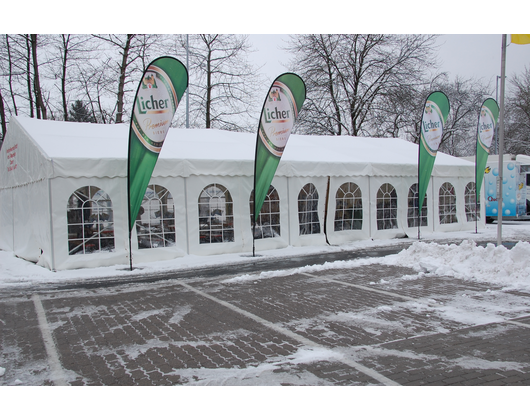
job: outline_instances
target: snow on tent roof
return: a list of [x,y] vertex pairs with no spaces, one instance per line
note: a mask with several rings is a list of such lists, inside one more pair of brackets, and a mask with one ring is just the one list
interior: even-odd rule
[[[370,175],[393,176],[417,176],[418,145],[396,138],[368,138],[345,136],[316,136],[292,134],[277,171],[278,176],[347,176]],[[53,177],[112,176],[125,177],[127,172],[126,163],[128,147],[129,124],[115,124],[111,125],[55,121],[18,117],[13,117],[53,164]],[[256,133],[240,133],[210,129],[170,129],[159,157],[153,176],[171,177],[196,175],[253,176]],[[474,176],[474,163],[438,152],[433,172],[433,176]]]

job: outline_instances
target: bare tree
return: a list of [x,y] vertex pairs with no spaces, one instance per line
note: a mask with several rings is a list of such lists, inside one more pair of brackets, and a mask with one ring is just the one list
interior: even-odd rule
[[86,35],[58,34],[50,37],[49,52],[49,65],[44,74],[51,80],[53,80],[54,91],[58,93],[61,98],[56,100],[50,105],[50,109],[57,108],[66,122],[69,118],[68,104],[72,95],[76,97],[80,95],[78,82],[79,78],[77,71],[82,72],[89,61],[95,59],[93,51],[97,51],[97,47],[90,42],[91,38]]
[[422,84],[430,68],[435,64],[433,47],[436,37],[432,35],[382,35],[344,34],[340,35],[293,35],[287,50],[294,54],[290,68],[302,77],[306,83],[308,90],[306,103],[299,118],[302,131],[311,134],[322,134],[374,135],[381,130],[375,120],[379,112],[387,106],[387,96],[399,89],[413,88]]
[[[246,36],[214,34],[191,35],[189,48],[190,56],[190,106],[191,124],[197,127],[216,128],[239,131],[249,130],[257,121],[255,110],[256,104],[253,94],[259,81],[259,76],[256,69],[252,66],[247,57],[251,49]],[[185,39],[180,42],[185,48]]]
[[132,96],[139,78],[149,61],[151,46],[156,46],[160,36],[156,35],[140,35],[136,34],[118,35],[109,34],[111,35],[94,35],[94,37],[105,42],[110,48],[105,54],[105,58],[102,63],[102,71],[107,73],[115,81],[107,88],[111,91],[117,92],[115,106],[115,123],[120,123],[124,121],[124,108],[127,103],[128,96],[131,96],[130,100],[133,100]]
[[30,34],[29,37],[31,45],[31,51],[33,70],[33,80],[36,103],[37,119],[46,119],[47,117],[46,107],[44,103],[43,95],[41,87],[39,70],[38,57],[38,39],[37,34]]
[[436,89],[442,91],[448,96],[450,104],[450,112],[444,128],[444,132],[439,149],[442,152],[455,156],[475,155],[476,144],[477,127],[481,104],[486,98],[491,96],[490,90],[479,81],[474,79],[467,79],[457,76],[453,81],[449,82],[441,80]]
[[[11,97],[13,108],[13,114],[18,115],[17,105],[13,79],[14,79],[15,73],[13,66],[13,60],[11,51],[10,40],[10,36],[7,34],[5,34],[5,59],[7,63],[7,70],[6,68],[7,73],[8,87]],[[5,75],[5,70],[1,72]]]
[[298,130],[307,133],[340,135],[348,131],[343,122],[343,114],[342,109],[343,95],[341,90],[337,84],[339,76],[338,64],[341,59],[340,52],[340,35],[304,35],[302,36],[292,37],[290,46],[288,50],[294,55],[293,61],[297,63],[293,70],[299,72],[305,82],[308,94],[297,124]]
[[400,137],[418,144],[420,138],[421,120],[425,101],[430,93],[434,91],[442,91],[447,95],[450,105],[450,112],[446,122],[439,151],[456,156],[471,155],[475,153],[477,124],[481,104],[491,93],[488,87],[480,81],[473,79],[467,79],[457,76],[451,81],[446,73],[441,73],[419,88],[398,89],[387,97],[388,103],[386,110],[380,110],[377,119],[382,130],[379,135],[385,136]]
[[[10,113],[12,112],[17,115],[21,112],[32,117],[36,114],[37,118],[47,118],[48,110],[46,104],[46,92],[43,88],[40,76],[40,71],[43,66],[47,65],[47,60],[41,63],[37,52],[43,51],[46,46],[47,36],[38,36],[35,34],[24,34],[22,35],[4,35],[2,42],[2,74],[6,76],[11,99]],[[18,98],[22,99],[20,102]]]
[[505,126],[505,149],[507,153],[530,155],[530,69],[525,67],[525,71],[519,76],[515,76],[510,80],[512,87],[510,94],[507,98],[506,103]]

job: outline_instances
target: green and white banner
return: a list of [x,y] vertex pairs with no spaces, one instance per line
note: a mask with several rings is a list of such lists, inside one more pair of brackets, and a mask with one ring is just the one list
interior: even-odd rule
[[302,106],[306,96],[306,85],[300,77],[292,73],[284,73],[276,78],[269,90],[263,105],[257,137],[255,158],[254,179],[254,222],[256,222],[277,168],[285,148],[293,126]]
[[132,230],[159,154],[179,103],[188,85],[188,72],[184,65],[177,59],[170,57],[160,57],[150,63],[143,75],[138,87],[134,103],[129,135],[128,170],[129,232]]
[[443,132],[443,128],[449,114],[450,106],[447,96],[443,92],[437,91],[430,94],[425,103],[421,124],[421,130],[418,163],[418,184],[419,212],[421,220],[421,211],[431,175],[438,149],[442,140]]
[[476,165],[475,169],[476,183],[476,192],[477,202],[479,201],[480,193],[491,145],[493,140],[499,115],[499,107],[497,103],[494,99],[488,98],[482,104],[478,121],[477,134],[476,157]]

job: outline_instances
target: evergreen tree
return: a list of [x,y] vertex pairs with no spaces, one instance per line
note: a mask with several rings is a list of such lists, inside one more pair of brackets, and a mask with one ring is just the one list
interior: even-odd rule
[[96,123],[96,120],[84,103],[80,100],[76,100],[72,105],[71,103],[70,111],[69,120],[77,122],[85,122]]

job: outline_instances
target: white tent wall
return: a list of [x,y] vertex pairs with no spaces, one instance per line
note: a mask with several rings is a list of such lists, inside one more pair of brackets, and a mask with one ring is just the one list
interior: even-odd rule
[[[291,177],[286,179],[288,180],[288,192],[287,201],[289,212],[288,217],[290,233],[290,237],[289,244],[293,246],[303,246],[326,245],[326,238],[324,232],[325,211],[327,184],[327,177]],[[308,184],[313,184],[318,194],[318,205],[317,207],[318,221],[320,225],[320,233],[306,234],[300,234],[300,224],[298,199],[302,189]]]
[[[127,216],[127,191],[125,178],[109,178],[105,177],[97,178],[93,177],[67,178],[59,178],[51,179],[52,197],[53,226],[54,232],[53,239],[54,247],[55,269],[60,270],[106,266],[129,263]],[[69,254],[68,210],[68,200],[77,190],[87,186],[94,187],[104,191],[109,197],[112,203],[114,238],[114,248],[112,252],[104,251],[89,253]]]
[[[138,263],[166,260],[182,257],[188,253],[188,234],[187,230],[188,222],[186,202],[186,196],[185,179],[180,177],[152,177],[150,181],[150,185],[157,185],[166,188],[172,196],[174,205],[175,225],[175,246],[160,247],[154,248],[145,248],[139,249],[137,232],[136,228],[133,229],[131,238],[132,250],[133,264]],[[123,198],[125,207],[127,213],[127,198],[126,193]],[[124,184],[126,189],[126,179],[123,179]],[[128,217],[126,212],[124,217]]]
[[[406,220],[406,195],[408,191],[407,182],[403,181],[408,177],[385,177],[375,176],[369,178],[370,230],[370,236],[375,239],[386,239],[400,237],[404,237],[404,227],[403,220]],[[384,184],[389,184],[394,188],[397,195],[397,213],[396,218],[397,224],[396,228],[378,229],[378,222],[377,199],[379,190]],[[387,213],[384,217],[388,217]]]
[[51,159],[47,156],[17,120],[14,117],[1,149],[0,168],[0,188],[1,194],[0,209],[0,247],[13,252],[19,257],[31,261],[52,269],[53,263],[51,241],[50,192],[49,177],[53,172]]
[[13,251],[14,239],[14,221],[13,202],[14,204],[13,195],[13,188],[6,188],[4,189],[0,189],[0,249],[5,250]]
[[[411,238],[418,238],[418,226],[408,227],[408,209],[409,205],[408,196],[411,186],[418,183],[418,177],[406,177],[405,180],[407,187],[402,198],[404,200],[400,203],[404,208],[403,220],[400,223],[403,228],[404,233]],[[433,177],[431,177],[427,188],[425,202],[427,206],[427,226],[420,226],[420,238],[422,233],[432,233],[434,229],[434,218],[433,211],[434,213],[433,194]],[[422,212],[422,217],[425,216]]]
[[[190,176],[186,181],[186,212],[188,216],[188,248],[190,254],[201,255],[210,255],[240,252],[245,248],[244,244],[249,241],[245,237],[244,231],[245,227],[249,225],[248,206],[248,202],[251,188],[249,180],[244,177],[218,176],[219,177],[205,176]],[[205,243],[200,244],[199,207],[199,198],[204,189],[213,183],[227,190],[232,200],[233,222],[233,229],[234,235],[233,242]]]
[[51,219],[49,207],[49,194],[48,181],[44,180],[19,187],[13,189],[14,202],[13,203],[13,231],[14,229],[13,252],[19,257],[37,263],[47,268],[53,268],[53,258],[51,242],[51,230],[50,223]]
[[[351,177],[331,177],[330,182],[327,221],[327,234],[328,240],[331,245],[340,245],[352,241],[366,239],[370,238],[370,210],[369,187],[369,177],[365,176],[353,176]],[[362,203],[362,216],[363,214],[362,228],[358,230],[349,230],[335,231],[335,218],[337,207],[337,192],[342,185],[350,182],[355,184],[360,188]]]
[[[434,217],[434,230],[444,232],[474,229],[475,225],[475,221],[472,220],[468,221],[465,211],[465,189],[467,184],[474,181],[474,179],[459,177],[445,177],[443,178],[437,177],[433,179]],[[454,188],[456,199],[456,215],[457,221],[453,223],[441,223],[440,214],[444,206],[439,203],[441,203],[440,190],[443,184],[450,183]],[[480,219],[478,222],[477,226],[481,228],[485,227],[484,207],[485,207],[483,195],[481,195],[480,212]]]
[[[12,117],[0,157],[0,248],[14,252],[19,256],[56,270],[129,263],[129,247],[127,209],[127,126],[63,122]],[[292,135],[272,183],[278,194],[280,203],[280,236],[255,240],[256,252],[290,246],[322,245],[326,243],[325,227],[329,244],[336,245],[369,238],[378,239],[417,235],[417,227],[409,228],[407,221],[409,188],[417,182],[417,145],[398,139],[359,138],[344,136],[312,136]],[[163,187],[171,194],[174,203],[175,246],[139,249],[136,228],[132,233],[133,264],[178,258],[185,255],[212,255],[226,253],[251,252],[253,243],[249,201],[253,186],[253,164],[256,136],[251,133],[234,133],[215,130],[170,129],[150,182]],[[428,226],[422,226],[422,232],[474,229],[474,222],[467,222],[465,212],[465,186],[474,180],[474,163],[438,153],[427,194]],[[102,250],[107,247],[84,249],[84,253],[69,255],[74,231],[68,227],[68,199],[78,189],[89,186],[104,190],[112,202],[114,249],[110,252]],[[232,197],[233,225],[225,230],[234,237],[221,242],[212,223],[208,241],[199,224],[199,199],[204,189],[211,184],[221,185]],[[353,220],[335,232],[335,218],[337,210],[337,192],[344,183],[353,183],[360,189],[362,201],[362,224],[358,222],[359,210]],[[319,233],[301,234],[297,198],[306,184],[313,184],[318,193],[318,207]],[[397,197],[397,208],[394,212],[397,227],[390,229],[377,229],[377,192],[385,182],[393,186]],[[453,184],[456,196],[457,223],[443,224],[439,222],[439,188],[445,181]],[[484,226],[484,206],[482,197],[480,226]]]

